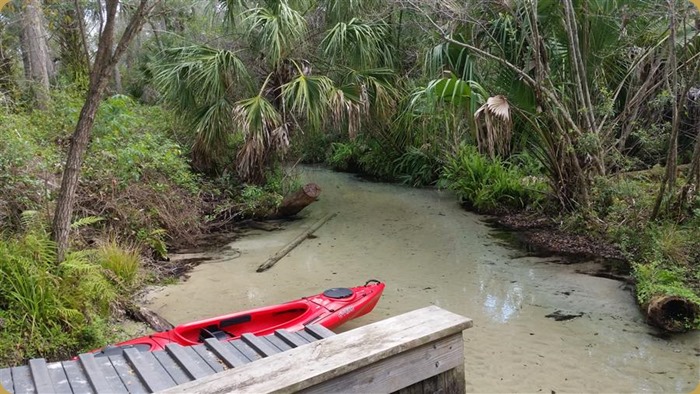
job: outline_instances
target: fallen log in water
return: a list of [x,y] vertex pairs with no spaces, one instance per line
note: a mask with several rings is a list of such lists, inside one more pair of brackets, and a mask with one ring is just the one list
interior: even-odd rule
[[651,298],[650,302],[642,307],[647,317],[649,323],[670,332],[683,332],[688,330],[700,316],[700,307],[686,298],[678,296],[656,296]]
[[285,197],[276,212],[271,216],[275,218],[286,217],[294,215],[315,201],[320,196],[321,189],[316,183],[310,183],[305,185],[295,192]]

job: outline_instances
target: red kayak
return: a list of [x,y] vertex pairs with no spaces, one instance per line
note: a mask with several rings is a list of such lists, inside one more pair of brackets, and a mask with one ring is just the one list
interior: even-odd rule
[[320,294],[281,304],[244,311],[184,324],[167,331],[155,333],[95,350],[96,356],[105,356],[121,353],[123,348],[135,348],[141,351],[154,351],[164,349],[167,344],[176,343],[186,347],[202,343],[208,338],[216,338],[222,341],[229,341],[237,339],[245,332],[260,336],[271,334],[280,328],[295,332],[310,324],[319,324],[329,329],[333,329],[350,320],[367,314],[375,307],[386,285],[376,280],[370,280],[364,285],[351,288],[332,288]]

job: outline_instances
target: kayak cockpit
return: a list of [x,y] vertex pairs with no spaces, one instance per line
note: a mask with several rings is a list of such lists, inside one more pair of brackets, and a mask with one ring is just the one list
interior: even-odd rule
[[219,340],[227,340],[236,338],[245,333],[257,333],[287,326],[291,323],[306,316],[311,307],[308,302],[295,302],[287,304],[283,304],[273,308],[264,308],[253,313],[226,316],[218,319],[206,320],[180,326],[175,328],[173,334],[181,339],[191,343],[201,343],[210,338],[215,338]]

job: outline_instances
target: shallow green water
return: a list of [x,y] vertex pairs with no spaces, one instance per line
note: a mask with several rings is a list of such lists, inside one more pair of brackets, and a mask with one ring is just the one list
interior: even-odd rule
[[[493,231],[478,216],[462,210],[449,193],[365,182],[350,175],[305,167],[304,178],[321,186],[321,199],[302,212],[303,220],[287,224],[282,232],[255,231],[225,248],[209,252],[215,259],[196,268],[188,281],[151,292],[152,308],[175,324],[244,309],[282,302],[319,292],[326,288],[361,284],[373,277],[387,282],[385,293],[375,311],[342,327],[349,329],[432,304],[474,319],[474,327],[466,331],[465,344],[467,388],[477,392],[690,392],[700,380],[700,333],[696,332],[663,339],[652,336],[655,330],[645,324],[630,292],[620,282],[575,273],[577,265],[556,264],[555,258],[524,257],[491,235]],[[317,238],[306,240],[268,272],[255,274],[256,267],[328,212],[339,213],[315,233]],[[558,310],[584,314],[580,318],[559,322],[544,316]]]

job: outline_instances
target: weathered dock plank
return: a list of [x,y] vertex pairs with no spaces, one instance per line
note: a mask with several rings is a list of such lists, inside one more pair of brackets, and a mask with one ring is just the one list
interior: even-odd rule
[[292,347],[295,348],[303,345],[309,343],[309,342],[295,334],[284,329],[280,329],[275,331],[274,335]]
[[224,363],[220,360],[212,353],[208,351],[206,345],[200,344],[202,345],[196,345],[191,347],[199,356],[201,358],[205,361],[208,366],[214,370],[214,372],[219,372],[223,371],[227,368]]
[[12,392],[14,391],[14,388],[12,380],[11,369],[9,368],[2,368],[4,369],[0,369],[0,385],[6,390]]
[[163,367],[177,384],[181,384],[189,382],[193,379],[185,370],[166,350],[160,350],[153,352],[154,356]]
[[464,361],[462,331],[472,326],[471,320],[439,308],[431,306],[362,327],[287,351],[283,356],[273,356],[263,362],[256,362],[228,371],[185,384],[165,391],[167,393],[205,393],[224,392],[251,393],[278,392],[385,392],[399,390],[435,375],[453,371],[458,380],[461,372],[461,381],[454,382],[454,392],[464,391],[463,366]]
[[77,361],[73,360],[66,361],[62,361],[62,365],[67,377],[72,390],[76,393],[92,393],[94,392],[91,387],[86,376],[84,371],[81,365]]
[[372,392],[393,392],[440,374],[454,368],[463,366],[464,352],[462,335],[453,335],[448,337],[373,363],[358,369],[351,374],[347,374],[319,384],[301,391],[305,394],[312,394],[333,393],[337,392],[362,394]]
[[193,379],[197,379],[213,374],[214,370],[206,364],[206,362],[195,352],[191,349],[183,347],[177,344],[170,344],[166,346],[166,351],[189,376]]
[[54,392],[53,386],[47,366],[46,360],[42,358],[35,359],[31,359],[28,364],[31,373],[31,377],[33,381],[35,390],[39,394],[53,394]]
[[276,337],[273,335],[268,335],[261,338],[263,339],[276,348],[283,352],[284,351],[292,349],[292,347],[280,339]]
[[130,348],[124,350],[124,355],[127,361],[133,366],[134,370],[149,391],[154,392],[167,389],[176,385],[176,383],[165,370],[150,352],[141,352],[136,349]]
[[61,362],[53,362],[46,365],[49,372],[53,386],[54,391],[59,394],[63,394],[64,393],[69,394],[73,392],[70,386],[68,379]]
[[28,366],[19,366],[17,367],[12,367],[11,369],[15,394],[28,393],[34,393],[35,391],[34,385],[31,376],[31,372]]
[[293,334],[301,337],[309,343],[311,343],[317,340],[314,336],[306,332],[306,331],[301,330],[293,333]]
[[241,340],[234,340],[234,341],[227,342],[236,349],[246,357],[249,361],[253,361],[258,360],[262,358],[255,350],[251,348]]
[[214,338],[210,338],[205,340],[205,344],[209,350],[226,363],[229,368],[234,368],[239,367],[247,363],[248,361],[242,354],[229,345],[221,342]]
[[141,381],[134,370],[129,364],[123,355],[114,355],[108,357],[114,368],[118,374],[120,379],[130,393],[148,393],[146,386]]
[[88,382],[91,386],[97,393],[101,393],[106,392],[111,389],[104,376],[101,370],[97,365],[95,361],[93,356],[88,354],[80,354],[78,358],[86,374]]
[[314,324],[305,327],[304,330],[311,335],[316,339],[324,339],[336,335],[334,332],[323,326],[318,324]]
[[276,347],[274,347],[266,341],[263,340],[263,339],[252,334],[243,334],[240,339],[263,357],[267,357],[280,352]]
[[79,354],[78,358],[87,376],[88,382],[95,392],[100,393],[125,393],[126,389],[110,362],[103,357],[98,360],[90,353]]

